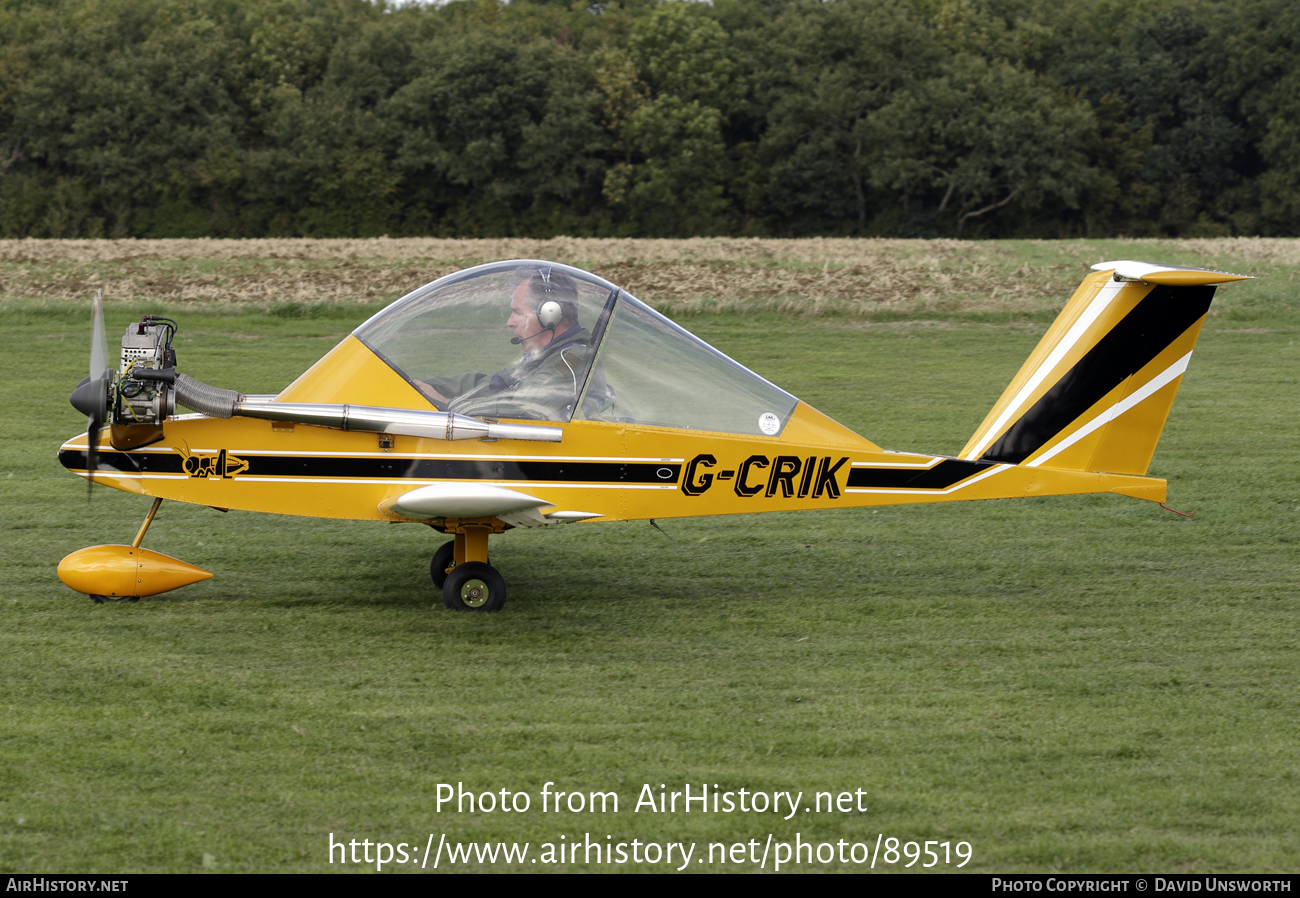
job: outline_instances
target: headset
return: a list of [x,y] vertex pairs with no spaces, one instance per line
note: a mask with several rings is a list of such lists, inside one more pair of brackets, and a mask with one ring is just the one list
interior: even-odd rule
[[560,304],[552,299],[541,303],[536,312],[539,328],[536,332],[525,337],[514,337],[509,341],[514,345],[519,345],[545,331],[554,331],[563,319],[563,311]]
[[561,304],[553,300],[548,300],[539,305],[537,312],[538,321],[543,329],[554,329],[561,323],[563,316]]
[[[518,345],[548,330],[553,331],[563,321],[563,309],[560,303],[554,300],[546,300],[538,305],[536,312],[539,329],[526,337],[513,337],[510,342],[514,345]],[[541,277],[543,293],[550,293],[553,289],[550,281],[551,267],[539,269],[537,273]]]

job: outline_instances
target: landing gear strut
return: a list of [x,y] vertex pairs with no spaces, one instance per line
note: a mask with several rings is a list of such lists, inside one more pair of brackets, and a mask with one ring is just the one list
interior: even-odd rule
[[[131,549],[139,549],[141,543],[157,513],[163,498],[155,498],[150,510],[147,515],[131,545]],[[120,598],[110,598],[104,595],[91,593],[89,597],[96,604],[119,601],[139,602],[139,595],[127,595]]]

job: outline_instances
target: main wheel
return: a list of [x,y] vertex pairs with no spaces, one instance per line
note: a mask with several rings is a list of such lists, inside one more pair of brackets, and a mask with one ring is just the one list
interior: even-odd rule
[[435,587],[442,588],[447,578],[449,570],[454,564],[454,540],[442,544],[433,555],[431,562],[431,579]]
[[504,581],[498,572],[488,564],[477,562],[467,562],[458,566],[447,574],[443,587],[444,604],[448,609],[464,611],[498,611],[504,606],[506,593]]
[[443,544],[437,549],[432,558],[430,568],[431,579],[435,587],[441,589],[445,582],[448,573],[454,565],[454,540]]

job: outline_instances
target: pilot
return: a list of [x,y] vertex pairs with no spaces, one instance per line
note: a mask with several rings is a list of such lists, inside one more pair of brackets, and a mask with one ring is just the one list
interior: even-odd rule
[[[506,324],[515,335],[510,342],[523,348],[523,356],[515,363],[491,376],[477,373],[432,378],[415,384],[441,409],[470,416],[548,420],[568,420],[583,387],[593,350],[590,334],[578,323],[577,284],[565,273],[546,267],[522,271],[511,295],[510,314]],[[603,378],[588,391],[593,405],[604,403],[606,387]]]

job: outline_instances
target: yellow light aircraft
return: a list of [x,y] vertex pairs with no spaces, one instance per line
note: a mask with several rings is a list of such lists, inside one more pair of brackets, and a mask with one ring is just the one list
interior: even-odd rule
[[[97,546],[72,553],[58,565],[62,581],[98,601],[153,595],[212,576],[199,568],[141,547],[143,538],[162,499],[236,509],[320,517],[421,523],[454,537],[434,554],[430,571],[448,609],[493,611],[505,603],[505,583],[488,561],[488,537],[505,531],[579,521],[612,521],[1031,496],[1112,493],[1163,503],[1167,482],[1144,476],[1218,283],[1246,278],[1222,272],[1135,261],[1101,262],[1083,282],[958,457],[886,451],[738,364],[603,278],[559,263],[524,260],[486,264],[443,277],[398,300],[367,321],[278,395],[252,396],[204,385],[176,371],[172,320],[147,315],[127,328],[117,368],[108,368],[102,314],[96,298],[90,374],[73,393],[71,403],[89,418],[87,432],[62,445],[59,461],[81,477],[156,499],[132,546]],[[197,413],[175,415],[177,403]]]

